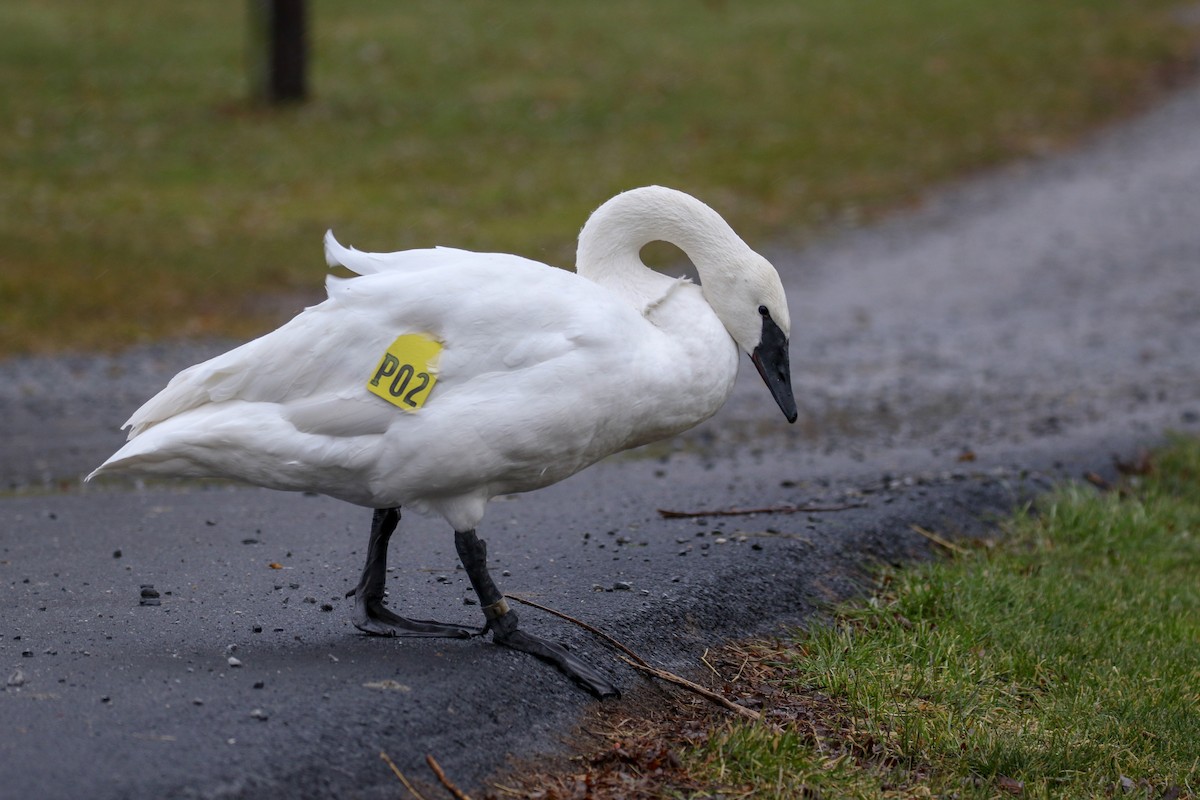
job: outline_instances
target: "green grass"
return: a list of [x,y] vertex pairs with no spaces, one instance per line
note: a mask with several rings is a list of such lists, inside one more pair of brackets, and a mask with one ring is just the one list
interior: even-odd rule
[[281,307],[294,311],[297,292],[315,298],[324,271],[319,238],[331,226],[346,240],[373,250],[444,244],[513,252],[570,266],[576,233],[590,210],[617,190],[658,181],[694,192],[713,204],[752,240],[795,240],[818,228],[907,202],[931,184],[1001,160],[1068,143],[1082,131],[1142,104],[1191,54],[1198,34],[1169,21],[1176,0],[1009,0],[1001,4],[952,0],[765,0],[751,4],[696,0],[493,3],[480,0],[365,4],[324,0],[313,3],[313,102],[275,112],[245,103],[245,3],[40,2],[0,4],[0,354],[118,346],[163,335],[249,334],[277,322]]
[[773,796],[895,797],[1196,797],[1200,787],[1200,441],[1181,441],[1157,458],[1155,474],[1139,479],[1128,493],[1099,495],[1090,486],[1067,488],[1010,525],[1009,535],[994,546],[957,559],[889,574],[875,599],[840,612],[834,625],[808,633],[772,654],[792,722],[780,732],[761,725],[734,725],[691,757],[712,785],[754,787]]

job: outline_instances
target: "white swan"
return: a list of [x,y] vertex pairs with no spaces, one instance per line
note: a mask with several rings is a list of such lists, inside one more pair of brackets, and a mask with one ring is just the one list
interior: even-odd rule
[[[715,211],[689,195],[657,186],[619,194],[596,210],[580,233],[575,274],[510,255],[477,253],[445,248],[374,254],[344,248],[327,233],[326,259],[361,276],[327,279],[328,297],[277,330],[181,373],[129,418],[129,442],[87,477],[107,473],[232,478],[276,489],[315,491],[375,509],[366,565],[356,590],[355,626],[375,634],[465,636],[493,629],[496,641],[550,660],[598,696],[616,692],[604,678],[554,644],[524,633],[486,572],[486,548],[474,533],[490,497],[548,486],[613,453],[684,431],[716,413],[735,384],[738,348],[748,353],[789,422],[798,416],[790,383],[788,353],[789,311],[777,271],[743,242]],[[436,511],[453,526],[460,556],[485,609],[484,631],[406,619],[383,606],[387,546],[403,504]],[[657,239],[673,243],[690,256],[702,285],[652,272],[639,258],[641,247]]]

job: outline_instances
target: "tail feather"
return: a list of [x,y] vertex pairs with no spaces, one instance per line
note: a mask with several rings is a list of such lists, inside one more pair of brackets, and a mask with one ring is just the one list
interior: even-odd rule
[[330,267],[343,266],[360,275],[376,274],[386,268],[386,264],[382,263],[377,254],[363,252],[351,247],[346,247],[340,244],[334,236],[332,230],[327,230],[324,239],[324,245],[326,262]]
[[88,482],[99,475],[107,473],[138,472],[137,466],[148,454],[153,453],[153,445],[147,446],[150,437],[135,440],[131,440],[85,477],[83,481]]
[[415,249],[386,253],[374,253],[362,251],[339,244],[331,230],[326,232],[324,239],[325,258],[330,267],[342,266],[362,276],[403,269],[409,270],[435,268],[441,268],[449,255],[471,256],[475,254],[455,248],[440,247]]

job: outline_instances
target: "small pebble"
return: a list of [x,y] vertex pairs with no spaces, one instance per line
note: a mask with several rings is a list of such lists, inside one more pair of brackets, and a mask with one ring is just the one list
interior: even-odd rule
[[122,551],[119,549],[115,550],[114,549],[112,556],[114,559],[118,559],[122,557]]
[[468,596],[463,596],[463,605],[472,606],[477,605],[477,601],[475,598]]
[[321,611],[325,612],[329,612],[333,611],[334,607],[331,603],[325,603],[321,605]]
[[630,583],[622,581],[616,581],[613,585],[613,590],[622,591],[628,591],[632,589],[632,585]]
[[243,665],[241,660],[233,656],[228,656],[227,662],[230,667],[237,668]]
[[265,685],[266,684],[262,681],[256,681],[253,685],[254,690],[255,689],[263,689]]
[[251,712],[250,716],[255,719],[262,721],[266,721],[268,717],[267,713],[261,709],[255,709]]
[[20,669],[16,669],[8,679],[6,685],[9,687],[19,687],[23,685],[26,679],[24,674]]
[[192,701],[193,705],[199,706],[203,705],[204,701],[202,699],[198,698],[194,698]]

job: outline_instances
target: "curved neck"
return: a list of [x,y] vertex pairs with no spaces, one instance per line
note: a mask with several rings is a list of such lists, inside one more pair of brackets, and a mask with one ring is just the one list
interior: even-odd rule
[[637,305],[655,302],[675,280],[647,268],[640,258],[640,250],[652,241],[666,241],[676,246],[686,254],[695,266],[703,286],[713,265],[729,262],[731,256],[748,251],[748,247],[715,211],[689,195],[670,189],[654,186],[627,191],[606,202],[591,215],[579,236],[576,271],[581,276],[621,293]]

